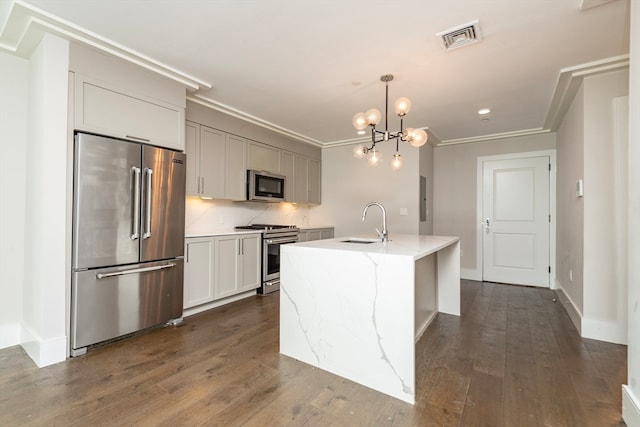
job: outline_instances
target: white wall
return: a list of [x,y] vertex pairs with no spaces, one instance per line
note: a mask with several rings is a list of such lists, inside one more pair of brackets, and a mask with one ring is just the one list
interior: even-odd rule
[[[584,337],[619,343],[627,343],[626,276],[626,263],[619,262],[618,258],[626,258],[626,216],[622,210],[626,210],[626,169],[618,165],[626,159],[627,137],[616,130],[616,122],[626,123],[626,111],[618,98],[628,94],[628,70],[585,77],[558,131],[558,190],[557,194],[558,218],[558,242],[556,262],[556,282],[569,301],[568,310],[577,328]],[[584,179],[584,197],[577,197],[575,191],[577,179]]]
[[[404,166],[399,171],[392,171],[388,165],[395,149],[395,142],[378,143],[383,157],[382,164],[374,168],[363,159],[358,159],[353,156],[353,146],[342,146],[323,149],[322,156],[322,205],[311,208],[312,221],[317,223],[335,225],[335,237],[364,234],[375,237],[375,229],[382,229],[382,217],[380,209],[373,207],[368,210],[366,221],[361,220],[362,211],[367,202],[378,201],[386,208],[389,236],[392,240],[394,233],[419,234],[419,206],[418,201],[420,153],[418,149],[405,143],[400,144],[400,152],[404,160]],[[399,215],[402,208],[407,209],[407,215]]]
[[479,225],[477,218],[477,165],[478,157],[555,149],[555,133],[546,133],[522,137],[509,138],[483,142],[436,147],[434,153],[433,227],[434,234],[460,236],[461,248],[461,274],[463,278],[482,280],[482,266],[477,264],[477,232]]
[[68,41],[46,33],[29,60],[28,127],[26,180],[25,237],[25,267],[23,297],[22,345],[39,367],[66,360],[67,352],[66,325],[67,257],[67,239],[69,231],[65,226],[67,222],[67,123],[68,89]]
[[25,95],[28,91],[28,61],[19,57],[0,52],[0,153],[0,227],[0,348],[16,345],[20,343],[20,324],[22,317],[22,287],[24,276],[25,188],[27,121],[27,99]]
[[623,388],[623,417],[629,427],[640,427],[640,262],[640,214],[640,154],[640,90],[640,4],[636,1],[632,1],[630,6],[631,10],[630,60],[629,121],[629,196],[628,211],[629,215],[628,244],[628,344],[627,352],[628,356],[628,383]]
[[[627,256],[626,250],[622,253],[618,253],[617,242],[618,231],[617,216],[617,199],[620,189],[616,181],[616,156],[614,110],[614,98],[628,95],[629,72],[624,70],[585,78],[583,83],[584,89],[584,186],[585,190],[584,203],[584,296],[582,334],[585,337],[626,344],[626,330],[627,312],[618,308],[618,300],[622,297],[626,300],[626,283],[618,282],[617,265],[617,256]],[[620,224],[623,228],[626,236],[626,224]]]

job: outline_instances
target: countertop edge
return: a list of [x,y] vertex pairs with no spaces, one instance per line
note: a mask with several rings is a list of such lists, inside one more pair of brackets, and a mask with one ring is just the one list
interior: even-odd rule
[[220,236],[234,235],[257,234],[261,234],[263,230],[244,230],[240,231],[230,230],[217,230],[219,231],[201,232],[197,232],[185,233],[185,238],[211,237]]

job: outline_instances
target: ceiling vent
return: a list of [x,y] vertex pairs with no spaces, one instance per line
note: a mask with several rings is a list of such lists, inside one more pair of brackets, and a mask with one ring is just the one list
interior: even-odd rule
[[479,25],[479,21],[475,19],[475,21],[437,33],[436,36],[441,37],[445,47],[448,50],[479,42],[482,38]]

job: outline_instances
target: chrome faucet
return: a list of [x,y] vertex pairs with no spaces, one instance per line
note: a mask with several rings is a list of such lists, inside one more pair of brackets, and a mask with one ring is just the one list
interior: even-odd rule
[[376,232],[383,242],[388,241],[388,234],[386,218],[386,211],[382,204],[375,202],[370,202],[364,207],[362,215],[362,221],[364,221],[366,217],[366,213],[369,207],[374,205],[379,207],[382,211],[383,227],[382,231],[379,231],[376,227]]

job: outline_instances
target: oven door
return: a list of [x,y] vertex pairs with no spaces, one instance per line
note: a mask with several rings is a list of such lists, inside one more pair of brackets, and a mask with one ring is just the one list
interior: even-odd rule
[[280,277],[280,267],[281,245],[290,243],[294,243],[298,241],[297,235],[292,236],[274,238],[266,237],[263,240],[263,280],[262,293],[267,293],[275,291],[279,289]]

